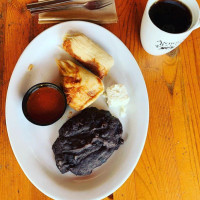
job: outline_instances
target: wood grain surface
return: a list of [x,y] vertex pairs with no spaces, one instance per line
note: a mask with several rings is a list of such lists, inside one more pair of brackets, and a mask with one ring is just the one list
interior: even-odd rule
[[[113,194],[104,200],[200,200],[200,29],[195,31],[180,45],[175,54],[161,56],[157,57],[147,54],[143,49],[140,42],[139,34],[141,19],[147,0],[116,0],[118,16],[119,20],[117,24],[106,25],[105,27],[112,32],[123,41],[132,53],[140,66],[142,72],[148,89],[150,108],[150,117],[148,134],[145,146],[141,157],[134,171],[127,181]],[[33,17],[26,11],[25,6],[31,0],[1,0],[0,3],[0,199],[5,200],[32,200],[39,199],[47,200],[49,198],[36,189],[27,178],[21,169],[15,158],[10,145],[6,129],[5,114],[5,103],[7,90],[10,78],[15,65],[24,48],[29,44],[31,40],[44,30],[53,25],[38,25],[37,21],[37,17]]]

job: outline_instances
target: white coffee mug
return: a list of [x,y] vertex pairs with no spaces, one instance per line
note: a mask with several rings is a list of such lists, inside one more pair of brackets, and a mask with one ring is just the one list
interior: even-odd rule
[[198,3],[194,0],[178,0],[180,1],[186,5],[190,10],[192,15],[192,23],[189,29],[185,32],[176,34],[163,31],[156,26],[155,26],[151,20],[149,15],[149,11],[151,7],[154,3],[158,1],[159,0],[148,0],[143,16],[141,25],[140,36],[142,45],[146,52],[153,55],[162,55],[167,53],[173,50],[185,40],[193,30],[200,27],[200,11]]

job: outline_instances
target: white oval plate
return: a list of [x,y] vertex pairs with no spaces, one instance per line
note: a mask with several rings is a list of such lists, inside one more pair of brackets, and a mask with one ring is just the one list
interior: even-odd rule
[[[83,200],[101,199],[112,193],[122,185],[133,171],[140,157],[145,141],[147,133],[149,116],[149,107],[147,91],[144,80],[138,65],[132,55],[123,43],[115,36],[110,32],[102,27],[88,22],[76,21],[71,21],[56,25],[48,29],[35,38],[26,48],[19,59],[16,65],[11,78],[7,94],[6,107],[6,121],[8,133],[11,145],[18,162],[26,175],[35,186],[46,195],[54,199]],[[105,87],[109,86],[114,83],[119,83],[124,84],[127,88],[130,98],[127,115],[125,118],[120,118],[118,109],[109,109],[106,104],[104,98],[100,97],[92,106],[109,110],[114,115],[118,117],[122,123],[124,128],[123,137],[125,140],[124,144],[110,157],[106,163],[94,170],[91,175],[83,177],[77,177],[71,173],[67,173],[63,175],[59,172],[56,166],[52,149],[52,145],[58,136],[58,130],[69,117],[71,113],[72,109],[68,108],[62,118],[53,125],[42,127],[31,124],[24,116],[22,110],[22,99],[26,91],[35,84],[41,82],[48,82],[59,83],[59,73],[55,62],[55,58],[61,59],[67,58],[67,54],[58,46],[62,44],[63,35],[68,31],[78,32],[82,32],[101,46],[114,58],[115,63],[108,75],[104,80]],[[28,72],[28,66],[31,64],[35,65],[32,70]]]

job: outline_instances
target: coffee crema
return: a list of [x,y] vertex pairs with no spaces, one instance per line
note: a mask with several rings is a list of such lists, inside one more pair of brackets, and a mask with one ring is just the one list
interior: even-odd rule
[[181,2],[176,0],[159,0],[150,7],[149,14],[150,18],[154,24],[155,25],[160,29],[164,31],[169,33],[173,33],[177,34],[178,33],[182,33],[188,30],[190,27],[192,23],[192,16],[191,12],[187,6]]

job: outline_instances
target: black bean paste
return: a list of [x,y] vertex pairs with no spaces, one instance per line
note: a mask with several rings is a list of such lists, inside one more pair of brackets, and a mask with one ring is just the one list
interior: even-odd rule
[[70,119],[60,128],[59,132],[59,136],[53,145],[52,148],[55,155],[56,164],[61,173],[65,173],[70,171],[74,174],[79,176],[88,175],[92,173],[93,169],[105,163],[115,150],[117,150],[122,143],[123,145],[122,132],[122,125],[120,121],[115,117],[111,115],[109,111],[101,110],[96,109],[98,108],[91,107],[85,109],[79,114],[75,116]]

